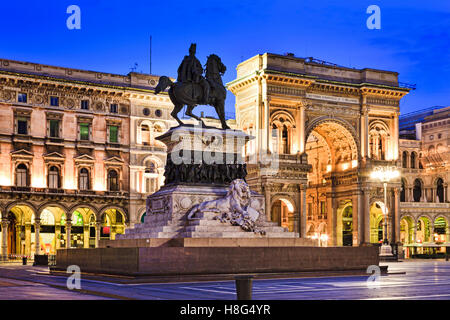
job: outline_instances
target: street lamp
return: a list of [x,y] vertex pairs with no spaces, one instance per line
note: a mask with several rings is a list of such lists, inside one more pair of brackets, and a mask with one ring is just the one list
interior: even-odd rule
[[392,256],[392,249],[387,238],[387,184],[390,180],[398,178],[400,176],[400,172],[394,167],[380,167],[375,168],[371,174],[371,178],[379,180],[383,183],[384,191],[384,204],[383,208],[384,218],[384,237],[380,252],[380,256]]

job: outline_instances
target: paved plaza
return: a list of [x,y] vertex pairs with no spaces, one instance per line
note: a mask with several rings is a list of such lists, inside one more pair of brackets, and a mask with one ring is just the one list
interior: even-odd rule
[[[427,300],[445,300],[450,299],[450,263],[442,260],[408,260],[408,261],[388,263],[388,275],[380,277],[379,288],[368,286],[367,282],[368,276],[353,276],[258,280],[253,281],[253,299],[258,300],[346,300],[350,299],[367,300],[393,300],[397,299],[406,300],[410,299]],[[82,278],[80,291],[66,289],[66,277],[48,274],[48,268],[44,267],[23,266],[16,264],[1,264],[0,269],[0,296],[4,299],[59,299],[64,300],[93,299],[134,299],[167,300],[175,299],[188,300],[236,300],[234,281],[206,282],[161,283],[161,284],[114,282],[107,278],[102,281]]]

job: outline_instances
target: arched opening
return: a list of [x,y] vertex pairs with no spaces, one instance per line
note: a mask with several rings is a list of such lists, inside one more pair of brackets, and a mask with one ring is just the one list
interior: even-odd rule
[[423,216],[419,218],[417,225],[416,238],[416,242],[419,243],[427,243],[432,241],[431,232],[431,222],[429,218]]
[[119,191],[119,177],[117,171],[113,169],[109,169],[108,172],[108,190],[111,191]]
[[353,244],[353,207],[350,205],[345,207],[342,213],[342,245],[345,246],[352,246]]
[[[55,221],[57,215],[64,212],[58,207],[47,207],[42,210],[40,217],[39,239],[40,249],[40,254],[55,255],[58,248],[58,241]],[[35,252],[35,241],[36,237],[35,230],[35,217],[33,213],[31,220],[32,229],[31,236],[31,253],[34,254]]]
[[400,241],[404,244],[410,244],[414,243],[414,224],[413,220],[409,217],[403,217],[400,222]]
[[70,239],[68,241],[66,231],[67,225],[67,218],[64,213],[61,217],[61,246],[66,248],[66,243],[70,240],[70,248],[85,248],[85,240],[86,238],[84,224],[85,219],[84,217],[85,213],[91,210],[87,208],[77,208],[72,214],[70,229]]
[[388,146],[387,146],[389,138],[389,131],[387,125],[379,121],[376,121],[370,125],[369,132],[369,144],[370,158],[378,160],[387,160],[387,156]]
[[411,155],[411,163],[410,167],[413,169],[417,168],[416,167],[416,163],[417,155],[415,152],[412,152]]
[[60,171],[58,167],[56,166],[52,166],[49,168],[48,179],[48,188],[53,189],[59,189],[61,186]]
[[116,234],[123,234],[125,231],[125,216],[120,210],[116,209],[108,209],[101,215],[101,224],[100,239],[109,239],[114,240]]
[[406,202],[406,183],[404,179],[402,179],[401,182],[400,199],[401,202]]
[[420,202],[422,195],[422,183],[419,179],[415,179],[414,182],[413,192],[413,196],[414,202]]
[[407,151],[403,151],[402,156],[402,166],[403,168],[407,168],[408,160],[408,153]]
[[373,243],[381,243],[383,240],[384,213],[384,204],[381,202],[376,201],[378,202],[373,203],[370,208],[370,242]]
[[[308,164],[311,165],[311,171],[307,174],[308,181],[306,193],[307,203],[308,222],[318,225],[324,223],[327,225],[334,225],[333,229],[327,229],[331,234],[324,234],[323,236],[332,238],[332,245],[340,246],[344,244],[344,233],[345,235],[345,245],[353,245],[353,221],[349,225],[350,211],[354,208],[349,209],[344,213],[349,216],[343,217],[345,205],[339,202],[341,207],[337,208],[330,207],[330,203],[337,203],[328,197],[333,197],[342,190],[340,186],[333,186],[333,178],[346,173],[356,172],[358,165],[358,153],[357,144],[351,132],[341,123],[330,120],[326,120],[308,129],[307,130],[305,149],[307,156]],[[333,210],[337,210],[336,222],[331,222]],[[351,200],[347,200],[346,203],[349,202],[351,208]],[[352,215],[357,213],[350,212]]]
[[29,186],[28,169],[26,165],[22,163],[21,163],[17,165],[16,170],[16,186],[19,187],[27,187]]
[[438,202],[442,203],[445,202],[444,195],[444,183],[442,178],[438,178],[436,182],[436,194]]
[[146,212],[145,210],[141,217],[140,221],[142,222],[140,223],[144,223],[145,222]]
[[294,231],[293,219],[294,205],[288,200],[283,198],[274,202],[272,206],[272,221],[277,222],[281,226],[288,229],[290,232]]
[[10,259],[18,259],[22,255],[31,255],[32,246],[31,239],[32,241],[31,233],[34,232],[34,225],[31,224],[31,220],[34,213],[32,208],[22,203],[11,208],[8,212],[7,216],[8,222],[7,235],[7,254]]
[[446,236],[447,234],[447,230],[448,226],[447,221],[444,217],[439,217],[435,219],[434,224],[434,233],[433,235],[434,239],[433,239],[436,244],[441,244],[445,242],[447,242]]
[[400,221],[400,242],[403,244],[403,248],[404,258],[410,258],[413,252],[413,247],[410,246],[415,243],[414,234],[414,221],[409,217],[403,217]]
[[89,232],[88,247],[91,248],[95,248],[96,244],[96,221],[95,214],[91,213],[89,219]]

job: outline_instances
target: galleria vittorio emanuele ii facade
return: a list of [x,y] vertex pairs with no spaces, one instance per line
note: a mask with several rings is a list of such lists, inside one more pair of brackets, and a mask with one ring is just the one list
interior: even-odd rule
[[[448,108],[432,109],[400,118],[399,102],[411,89],[399,84],[396,72],[368,69],[350,69],[315,60],[267,53],[250,58],[237,66],[237,78],[226,86],[236,97],[236,119],[228,120],[229,126],[254,136],[243,152],[249,160],[247,180],[253,189],[264,196],[267,217],[300,236],[314,238],[322,246],[356,246],[380,243],[383,237],[384,208],[387,208],[388,238],[408,257],[418,253],[434,253],[449,245],[450,193],[448,186],[449,172],[448,148],[450,120]],[[115,239],[115,235],[141,221],[145,215],[145,198],[164,184],[165,146],[155,138],[177,124],[170,116],[172,106],[167,93],[153,94],[159,76],[131,72],[126,76],[0,59],[0,178],[1,258],[40,253],[55,254],[56,249],[66,247],[96,247],[101,239]],[[377,167],[393,167],[401,171],[401,177],[389,181],[385,204],[382,183],[371,178],[371,174]],[[277,155],[276,167],[258,160],[266,154]],[[218,126],[216,119],[206,119],[208,124]]]

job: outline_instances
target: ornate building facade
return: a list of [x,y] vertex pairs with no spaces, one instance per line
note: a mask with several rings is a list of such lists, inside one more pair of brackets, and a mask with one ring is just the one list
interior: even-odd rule
[[450,178],[450,154],[449,149],[450,133],[450,107],[436,107],[404,115],[400,119],[400,149],[402,173],[400,201],[401,214],[400,219],[400,240],[403,244],[405,257],[410,257],[416,254],[432,254],[445,251],[445,246],[449,247],[450,237],[449,225],[450,217],[450,192],[448,182]]
[[[162,182],[161,161],[157,158],[163,151],[153,138],[158,132],[166,128],[167,112],[171,105],[167,94],[154,95],[153,90],[159,80],[157,76],[132,73],[125,75],[110,74],[7,60],[0,60],[0,180],[1,250],[2,257],[38,253],[54,254],[56,249],[62,247],[95,247],[100,239],[114,239],[116,233],[122,233],[126,226],[139,221],[146,193],[158,188]],[[149,177],[150,182],[142,181],[143,177]]]
[[291,54],[281,55],[266,53],[246,60],[237,66],[237,79],[227,84],[228,88],[236,97],[236,115],[237,127],[256,137],[247,147],[245,151],[248,157],[248,181],[253,189],[265,195],[267,217],[281,225],[299,233],[301,237],[315,237],[324,245],[360,245],[380,242],[382,235],[379,228],[384,220],[383,207],[388,207],[388,235],[391,243],[400,243],[400,179],[389,181],[386,204],[384,203],[382,182],[371,180],[370,175],[375,167],[388,166],[400,167],[398,139],[399,101],[411,90],[398,84],[398,73],[371,69],[351,69],[316,60],[297,58]]

